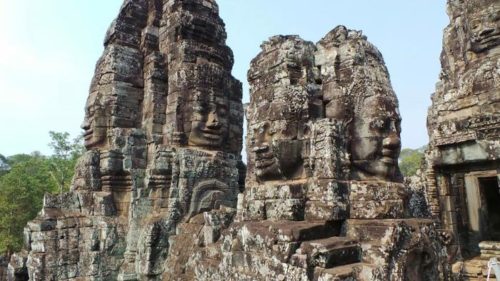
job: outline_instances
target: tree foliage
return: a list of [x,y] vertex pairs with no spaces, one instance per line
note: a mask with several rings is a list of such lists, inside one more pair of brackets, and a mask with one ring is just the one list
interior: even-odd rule
[[20,250],[22,245],[23,229],[27,222],[35,217],[42,207],[44,193],[57,193],[68,189],[76,161],[83,151],[80,137],[70,142],[68,133],[49,132],[52,140],[49,145],[54,151],[53,155],[46,157],[37,152],[29,154],[19,154],[8,157],[0,157],[0,171],[4,171],[0,176],[0,254],[4,253],[8,254]]
[[46,192],[54,192],[57,187],[56,183],[51,179],[47,158],[42,156],[32,156],[29,159],[13,164],[9,172],[0,178],[0,252],[5,252],[10,253],[17,250],[21,247],[22,230],[27,221],[34,218],[41,207],[43,196]]
[[50,167],[50,174],[59,187],[59,193],[69,190],[69,185],[74,172],[74,167],[78,158],[82,155],[84,148],[81,137],[77,137],[72,141],[69,140],[70,135],[66,132],[63,133],[50,131],[51,142],[49,143],[49,147],[51,147],[54,153],[49,159]]
[[422,165],[424,157],[424,153],[426,148],[425,146],[420,148],[416,149],[405,148],[401,150],[399,161],[399,166],[402,173],[405,177],[407,177],[415,175],[417,171]]

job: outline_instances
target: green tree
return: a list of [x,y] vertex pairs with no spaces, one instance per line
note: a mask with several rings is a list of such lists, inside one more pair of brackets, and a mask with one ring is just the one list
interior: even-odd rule
[[407,177],[415,175],[417,171],[421,166],[423,162],[424,154],[426,148],[425,146],[420,148],[416,149],[405,148],[401,150],[399,161],[399,166],[402,173],[405,177]]
[[17,154],[7,157],[7,161],[10,166],[14,165],[14,164],[27,161],[36,156],[40,156],[39,152],[34,152],[30,154]]
[[7,253],[8,255],[16,251],[20,250],[22,243],[22,232],[24,227],[29,220],[33,219],[41,208],[44,194],[48,192],[53,192],[57,190],[57,185],[52,179],[50,175],[48,159],[39,155],[35,155],[28,158],[24,157],[22,161],[16,161],[11,167],[8,173],[0,178],[0,253]]
[[39,151],[35,151],[30,154],[17,154],[7,157],[4,156],[0,154],[0,176],[7,174],[10,170],[12,166],[18,163],[25,162],[31,160],[31,158],[36,157],[41,157],[42,155]]
[[49,132],[51,139],[49,146],[55,151],[51,157],[45,157],[39,152],[34,152],[30,154],[19,154],[8,157],[0,156],[0,179],[0,254],[4,253],[8,255],[21,249],[23,236],[23,229],[27,222],[35,218],[42,207],[44,194],[61,192],[68,190],[76,162],[83,152],[82,138],[78,137],[70,141],[68,133]]
[[50,131],[49,134],[51,138],[49,145],[55,153],[49,158],[51,170],[51,176],[58,185],[60,193],[69,190],[69,185],[74,173],[74,167],[78,158],[84,153],[84,147],[82,143],[82,136],[77,137],[71,141],[69,140],[70,136],[68,132],[58,132]]

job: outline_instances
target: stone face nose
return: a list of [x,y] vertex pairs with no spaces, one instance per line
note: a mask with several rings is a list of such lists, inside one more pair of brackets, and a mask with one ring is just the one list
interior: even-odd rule
[[383,143],[383,147],[387,149],[396,149],[401,146],[401,141],[399,135],[397,126],[395,121],[391,121],[390,124],[389,130],[389,134],[384,138]]
[[216,129],[220,128],[220,123],[218,113],[215,111],[213,111],[209,113],[207,121],[207,127],[212,129]]
[[86,117],[80,126],[81,129],[86,130],[90,129],[90,123],[88,119]]
[[389,149],[396,149],[401,145],[401,141],[399,136],[398,136],[396,132],[391,132],[383,141],[383,147]]

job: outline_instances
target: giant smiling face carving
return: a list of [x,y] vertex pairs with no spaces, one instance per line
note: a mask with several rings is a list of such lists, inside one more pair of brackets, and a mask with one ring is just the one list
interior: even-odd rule
[[198,101],[193,109],[190,134],[188,139],[189,145],[210,148],[220,148],[227,138],[229,123],[228,114],[229,116],[229,109],[226,99],[218,99],[212,98],[208,101]]
[[106,115],[106,110],[104,105],[102,102],[102,96],[97,93],[91,93],[88,98],[86,103],[85,110],[85,117],[81,127],[84,131],[84,145],[87,149],[91,149],[100,146],[104,144],[106,140],[106,136],[108,128],[109,119]]
[[297,135],[296,127],[296,123],[283,121],[277,122],[264,121],[254,126],[254,137],[252,140],[251,152],[254,153],[257,178],[261,181],[274,180],[292,179],[296,177],[301,173],[303,161],[301,153],[302,151],[302,142],[296,139]]
[[398,159],[401,147],[400,136],[401,131],[400,126],[401,119],[395,101],[388,96],[381,95],[365,97],[356,111],[353,121],[352,130],[351,154],[353,169],[353,179],[363,180],[368,179],[375,179],[393,181],[397,180],[399,176]]

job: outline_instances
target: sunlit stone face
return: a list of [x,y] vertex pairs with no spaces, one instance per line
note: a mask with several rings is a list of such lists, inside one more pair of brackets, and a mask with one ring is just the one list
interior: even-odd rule
[[265,121],[254,127],[254,138],[252,142],[251,152],[255,155],[255,167],[257,176],[260,181],[291,179],[295,178],[301,171],[303,161],[301,156],[302,148],[302,142],[296,139],[297,135],[297,128],[291,124],[287,124],[276,122],[271,122]]
[[366,179],[374,179],[390,181],[395,181],[399,176],[398,159],[401,145],[400,138],[400,123],[401,119],[395,102],[387,97],[381,96],[372,96],[365,98],[354,117],[352,131],[351,153],[353,169],[353,179],[363,180]]
[[88,98],[86,103],[85,110],[85,117],[81,127],[84,131],[84,146],[88,149],[90,149],[98,147],[105,143],[107,131],[108,124],[108,119],[105,113],[105,109],[101,102],[101,96],[95,93],[91,93]]
[[193,109],[191,128],[188,140],[190,145],[211,148],[220,148],[227,139],[229,124],[228,118],[229,112],[227,101],[224,99],[212,99],[208,102],[202,101],[197,102]]
[[471,49],[475,52],[481,52],[485,50],[490,49],[500,44],[500,3],[496,3],[483,8],[482,9],[478,7],[467,15],[468,18],[469,30],[471,38]]

